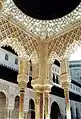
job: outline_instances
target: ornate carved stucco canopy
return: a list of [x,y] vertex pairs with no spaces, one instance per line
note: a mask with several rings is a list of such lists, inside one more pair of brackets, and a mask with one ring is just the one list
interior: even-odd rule
[[80,21],[81,17],[81,2],[77,7],[77,8],[70,13],[61,18],[60,18],[53,20],[38,20],[33,18],[26,15],[20,10],[17,7],[14,3],[13,0],[7,0],[5,3],[3,13],[3,15],[12,20],[19,26],[27,32],[29,32],[29,33],[34,35],[35,37],[39,37],[43,39],[45,39],[49,37],[51,37],[58,33],[58,32],[62,31],[66,28],[70,26],[70,27],[74,24]]
[[[47,20],[37,20],[26,15],[16,7],[16,6],[12,0],[8,0],[4,2],[4,8],[0,18],[0,40],[2,41],[6,39],[11,39],[15,38],[18,43],[20,42],[21,46],[23,46],[23,50],[22,53],[25,50],[28,56],[29,55],[34,60],[32,61],[38,60],[39,52],[39,43],[42,39],[47,45],[48,43],[48,51],[49,59],[53,59],[54,57],[54,55],[58,57],[59,58],[70,56],[68,55],[69,49],[71,49],[70,52],[71,54],[73,50],[74,51],[73,47],[75,47],[75,43],[80,44],[81,24],[81,3],[79,4],[77,8],[67,15],[61,18],[60,18],[53,20],[45,21]],[[24,55],[26,55],[25,53]]]
[[59,0],[49,0],[51,1],[47,0],[23,0],[25,1],[19,0],[13,0],[16,6],[23,12],[27,15],[36,19],[43,20],[50,20],[60,18],[71,12],[80,4],[80,0],[61,0],[63,1]]

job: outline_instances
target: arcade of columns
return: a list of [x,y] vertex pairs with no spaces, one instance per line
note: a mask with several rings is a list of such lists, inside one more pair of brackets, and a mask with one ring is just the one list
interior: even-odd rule
[[[66,117],[67,119],[71,119],[70,108],[69,92],[70,80],[68,62],[68,60],[67,60],[71,52],[72,53],[73,52],[78,44],[80,44],[80,39],[81,29],[80,22],[78,22],[69,27],[62,32],[58,33],[58,34],[51,37],[46,38],[43,40],[39,37],[35,37],[30,33],[26,32],[26,30],[22,30],[20,26],[16,24],[14,25],[15,22],[12,21],[15,20],[9,17],[11,16],[7,16],[2,13],[1,12],[0,21],[0,46],[6,45],[10,45],[18,54],[19,58],[19,66],[18,83],[20,91],[20,98],[19,115],[19,119],[23,119],[24,113],[23,109],[24,101],[24,96],[26,85],[28,80],[29,66],[29,61],[31,58],[33,68],[32,77],[33,75],[32,85],[36,96],[35,97],[35,119],[44,119],[44,115],[45,113],[45,118],[48,119],[50,118],[48,112],[48,96],[52,86],[53,86],[53,83],[51,79],[51,68],[52,62],[56,57],[59,58],[61,65],[61,70],[60,83],[64,90],[65,99],[66,109]],[[0,0],[0,9],[3,8],[4,4],[5,1],[1,0]]]
[[[50,90],[51,92],[51,88],[53,85],[53,83],[51,79],[51,65],[49,61],[48,60],[48,54],[47,45],[42,42],[41,44],[40,42],[40,51],[38,72],[36,72],[38,76],[39,77],[35,77],[34,75],[35,80],[32,80],[32,83],[33,89],[35,92],[35,119],[44,119],[44,115],[45,113],[45,118],[47,119],[51,118],[49,116],[48,110],[49,112],[48,107],[48,97]],[[24,117],[23,104],[24,106],[24,98],[25,88],[27,83],[28,75],[28,68],[29,64],[28,60],[24,59],[22,59],[21,61],[20,59],[19,66],[18,83],[19,84],[20,92],[20,100],[19,115],[19,119],[23,119]],[[61,62],[61,74],[62,86],[64,89],[65,98],[66,110],[66,115],[67,119],[71,119],[70,108],[69,92],[70,80],[69,74],[68,71],[68,61],[65,59],[64,58]],[[44,50],[42,49],[45,48]],[[42,99],[42,103],[41,101]]]

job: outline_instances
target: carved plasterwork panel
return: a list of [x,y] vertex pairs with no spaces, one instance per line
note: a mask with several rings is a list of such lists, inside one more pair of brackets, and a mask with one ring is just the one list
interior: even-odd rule
[[[0,36],[0,40],[7,39],[7,38],[12,39],[17,39],[13,42],[17,42],[20,43],[22,47],[17,50],[22,49],[21,52],[23,52],[25,56],[28,55],[31,57],[33,63],[34,62],[38,62],[39,51],[39,47],[38,38],[41,39],[51,38],[51,36],[56,36],[54,35],[60,32],[60,31],[64,31],[64,34],[61,34],[55,38],[56,37],[52,37],[52,40],[48,40],[50,41],[45,43],[48,43],[48,53],[49,59],[54,59],[53,56],[54,55],[56,54],[59,59],[65,57],[69,57],[70,53],[73,53],[74,50],[73,49],[75,43],[74,42],[80,39],[81,30],[80,26],[81,12],[81,2],[80,4],[74,11],[67,15],[61,18],[55,20],[45,21],[37,20],[27,16],[18,9],[15,5],[12,0],[7,0],[4,4],[4,9],[2,13],[3,18],[2,16],[0,19],[0,32],[1,30]],[[77,23],[79,22],[79,24],[77,28],[71,28],[74,30],[65,30],[64,29],[69,26],[72,26]],[[12,24],[11,22],[12,20]],[[16,25],[13,25],[14,24]]]
[[[6,45],[10,45],[18,54],[21,58],[21,56],[26,57],[28,57],[28,54],[30,57],[32,53],[35,52],[36,52],[38,56],[39,49],[37,40],[31,36],[25,33],[24,31],[17,27],[9,21],[1,16],[0,19],[0,38],[1,44],[0,46]],[[36,56],[35,59],[37,58]]]
[[32,34],[37,37],[39,36],[40,38],[45,39],[48,37],[52,36],[68,27],[69,26],[71,26],[77,22],[81,21],[81,4],[79,4],[77,8],[67,15],[64,16],[64,17],[53,20],[38,20],[30,17],[26,15],[17,8],[13,1],[14,0],[7,0],[4,5],[3,15],[8,17],[8,18],[13,20],[14,22],[15,20],[15,23],[23,28],[23,29],[31,34]]
[[8,84],[4,83],[0,83],[0,92],[4,92],[4,93],[8,99],[9,86]]
[[59,36],[59,37],[56,38],[51,40],[48,44],[48,54],[50,58],[52,58],[54,54],[53,52],[55,52],[58,56],[58,57],[62,58],[67,57],[68,58],[76,49],[78,44],[79,46],[80,44],[80,38],[81,30],[81,26],[79,26],[79,27],[72,30],[64,34]]

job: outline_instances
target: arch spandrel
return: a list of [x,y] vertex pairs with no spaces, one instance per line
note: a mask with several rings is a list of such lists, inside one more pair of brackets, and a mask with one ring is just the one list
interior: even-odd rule
[[34,66],[38,64],[38,55],[36,51],[33,51],[31,55],[30,54],[30,59],[32,62],[32,63]]
[[34,50],[37,54],[38,56],[39,48],[37,40],[28,34],[24,32],[24,31],[17,27],[5,18],[4,19],[1,15],[0,20],[0,36],[1,46],[4,45],[9,45],[17,52],[20,57],[22,57],[22,56],[26,58],[27,57],[28,59],[28,55],[30,56]]
[[50,56],[53,57],[54,53],[52,52],[55,52],[61,60],[61,58],[68,58],[70,55],[71,54],[76,50],[77,45],[81,44],[80,43],[81,38],[80,40],[80,38],[81,34],[80,36],[81,32],[81,26],[79,26],[79,27],[69,31],[68,33],[68,30],[65,34],[61,35],[58,37],[54,39],[48,43],[48,54],[50,58]]
[[49,58],[49,62],[52,63],[53,63],[55,59],[58,59],[60,62],[60,57],[55,53],[57,52],[52,51],[50,54]]
[[[1,40],[8,38],[6,37],[10,38],[14,38],[18,40],[28,54],[31,56],[31,53],[32,55],[34,50],[38,56],[39,54],[39,45],[38,40],[31,36],[27,33],[26,33],[22,30],[17,27],[7,20],[5,18],[1,17],[0,20],[0,40],[3,41]],[[55,52],[58,56],[59,57],[61,58],[65,56],[67,49],[70,45],[70,43],[71,45],[76,38],[76,41],[79,40],[79,37],[81,33],[81,26],[78,26],[78,27],[68,31],[65,33],[61,35],[61,33],[58,37],[57,35],[57,38],[52,38],[54,39],[50,41],[49,39],[48,46],[48,53],[49,57],[52,56],[53,56],[53,52]],[[35,56],[35,60],[37,58],[38,61],[38,57],[36,57]]]
[[39,76],[39,64],[32,64],[33,68],[32,66],[32,76],[33,80],[37,80]]
[[17,53],[20,58],[24,58],[22,57],[27,58],[27,56],[26,52],[24,48],[20,43],[19,41],[18,43],[18,40],[14,38],[8,38],[0,42],[0,47],[5,46],[11,46],[12,48],[13,49],[14,49],[16,53]]

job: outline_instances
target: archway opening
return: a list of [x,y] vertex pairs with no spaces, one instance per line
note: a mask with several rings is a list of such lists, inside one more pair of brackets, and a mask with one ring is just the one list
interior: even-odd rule
[[19,103],[20,97],[18,96],[16,96],[14,106],[12,117],[12,119],[19,119]]
[[2,92],[0,92],[0,119],[5,119],[6,113],[5,114],[6,110],[6,97],[4,93]]
[[51,108],[50,119],[62,119],[59,106],[58,105],[56,102],[53,102]]
[[33,99],[30,99],[29,104],[29,108],[28,115],[28,119],[35,119],[35,104]]

